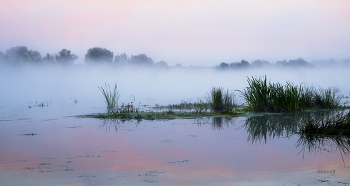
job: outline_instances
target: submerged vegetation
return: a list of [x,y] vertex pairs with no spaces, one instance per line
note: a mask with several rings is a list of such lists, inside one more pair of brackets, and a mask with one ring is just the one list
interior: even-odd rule
[[296,111],[304,109],[310,109],[314,108],[319,109],[334,109],[340,106],[341,95],[337,95],[340,89],[329,87],[331,88],[325,89],[319,88],[319,90],[312,86],[302,85],[294,85],[290,82],[287,82],[286,85],[282,85],[279,83],[267,83],[266,75],[264,78],[258,77],[260,78],[248,78],[248,87],[243,91],[239,91],[246,102],[248,107],[253,111],[264,112],[287,112]]

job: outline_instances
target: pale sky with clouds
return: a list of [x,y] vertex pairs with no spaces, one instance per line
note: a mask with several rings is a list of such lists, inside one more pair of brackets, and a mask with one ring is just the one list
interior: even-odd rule
[[244,59],[251,61],[257,59],[263,59],[272,61],[302,57],[307,60],[333,58],[338,60],[350,57],[350,0],[183,0],[49,0],[0,0],[0,50],[4,52],[11,47],[24,45],[33,50],[38,50],[43,55],[48,52],[55,53],[64,48],[69,49],[80,57],[79,61],[83,61],[85,53],[89,48],[98,47],[107,48],[116,54],[124,52],[129,55],[144,53],[156,61],[164,60],[171,65],[179,63],[185,66],[191,65],[200,66],[212,66],[217,65],[221,62],[232,62]]

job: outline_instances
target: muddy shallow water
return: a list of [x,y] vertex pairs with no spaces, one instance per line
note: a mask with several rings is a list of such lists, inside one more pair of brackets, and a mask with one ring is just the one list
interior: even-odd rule
[[[292,121],[299,117],[295,114],[269,115],[252,117],[224,118],[182,119],[165,121],[125,121],[105,120],[60,116],[53,114],[54,106],[18,110],[16,116],[9,119],[0,118],[0,185],[215,185],[336,185],[350,184],[350,158],[333,143],[329,142],[320,148],[309,148],[302,144],[298,146],[299,135],[294,133],[295,126]],[[79,107],[73,104],[67,108]]]
[[348,69],[333,70],[338,74],[331,79],[323,74],[328,70],[312,73],[305,71],[288,71],[282,72],[262,71],[256,72],[244,71],[240,72],[182,71],[157,72],[129,71],[116,71],[112,69],[96,69],[22,69],[2,70],[0,74],[0,168],[0,185],[343,185],[350,184],[350,158],[333,139],[316,139],[314,144],[300,140],[300,136],[295,133],[296,126],[292,124],[300,116],[292,115],[273,115],[231,118],[213,118],[159,121],[118,121],[71,117],[77,115],[106,112],[103,96],[96,86],[103,86],[106,81],[111,84],[118,83],[118,89],[121,94],[120,103],[162,104],[177,103],[182,100],[195,100],[202,96],[214,86],[221,86],[233,90],[247,87],[246,78],[252,75],[266,75],[274,81],[312,84],[325,87],[338,85],[347,96],[350,88],[346,81],[349,77]]

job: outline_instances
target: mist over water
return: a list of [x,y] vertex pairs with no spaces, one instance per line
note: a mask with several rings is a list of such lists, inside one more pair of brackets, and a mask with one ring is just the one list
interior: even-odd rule
[[[342,94],[349,95],[350,87],[348,80],[350,77],[349,69],[343,68],[328,68],[270,69],[266,68],[256,69],[236,70],[222,71],[209,68],[171,68],[167,69],[151,68],[143,68],[119,67],[104,65],[89,66],[79,65],[74,66],[49,66],[5,67],[1,69],[0,88],[2,90],[0,102],[0,106],[5,107],[28,107],[30,102],[52,101],[53,105],[61,105],[70,104],[75,99],[81,104],[85,104],[89,107],[103,108],[105,105],[103,96],[97,86],[104,87],[106,82],[112,87],[117,82],[120,95],[119,104],[132,102],[136,105],[148,105],[153,106],[157,104],[165,105],[179,103],[183,100],[186,101],[198,101],[198,97],[203,100],[212,87],[222,87],[232,91],[237,90],[243,90],[247,85],[247,77],[256,76],[256,77],[265,76],[273,83],[278,82],[284,84],[288,80],[296,85],[303,83],[309,85],[313,85],[317,88],[339,87]],[[239,99],[239,93],[236,92],[238,98],[242,104],[244,102]]]

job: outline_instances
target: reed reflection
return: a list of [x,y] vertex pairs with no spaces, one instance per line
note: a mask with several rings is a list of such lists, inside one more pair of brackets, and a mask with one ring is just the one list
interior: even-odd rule
[[301,147],[300,153],[298,154],[303,153],[303,159],[306,149],[310,153],[319,153],[324,152],[324,151],[333,153],[339,151],[340,154],[342,158],[345,167],[344,155],[349,157],[350,151],[350,138],[346,137],[338,136],[326,136],[312,135],[302,134],[301,132],[299,140],[297,142],[296,147]]
[[297,132],[299,127],[298,127],[301,120],[309,114],[305,113],[288,113],[290,114],[272,115],[268,115],[252,117],[247,118],[245,125],[245,128],[248,133],[248,141],[251,141],[252,143],[261,142],[266,143],[268,136],[270,139],[283,137],[288,138]]
[[196,118],[193,122],[199,126],[206,124],[211,124],[213,130],[222,130],[231,126],[229,125],[235,125],[234,118],[226,117],[207,117],[203,118]]
[[282,137],[287,138],[299,132],[300,127],[302,127],[312,118],[317,118],[334,115],[334,112],[330,111],[318,111],[316,112],[297,112],[285,114],[272,114],[268,115],[268,114],[262,116],[248,117],[245,124],[245,128],[248,133],[248,141],[252,141],[252,143],[257,142],[262,142],[266,143],[268,137],[273,139],[274,138],[278,138]]
[[115,119],[104,119],[98,129],[102,129],[105,128],[106,132],[109,131],[111,131],[111,129],[116,131],[117,133],[118,128],[116,127],[120,124],[121,120]]
[[[126,122],[127,120],[127,122],[131,122],[132,124],[133,120],[128,120],[112,119],[104,119],[103,121],[102,119],[102,124],[97,128],[100,129],[105,129],[106,131],[107,132],[112,130],[117,132],[118,130],[119,123],[120,124],[122,124]],[[142,120],[135,120],[136,122],[136,129],[139,124],[140,124]]]

